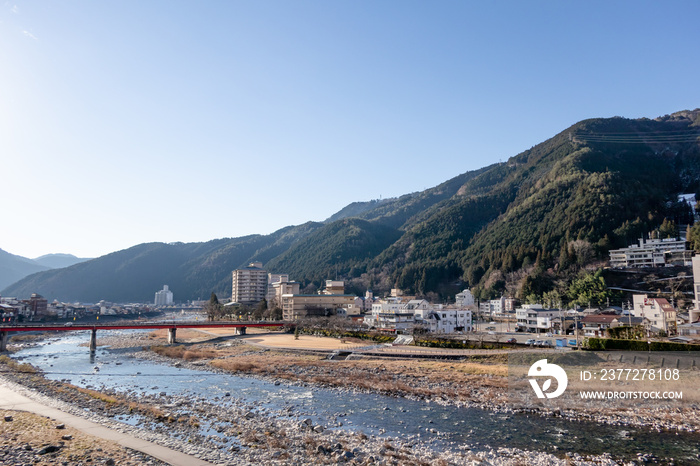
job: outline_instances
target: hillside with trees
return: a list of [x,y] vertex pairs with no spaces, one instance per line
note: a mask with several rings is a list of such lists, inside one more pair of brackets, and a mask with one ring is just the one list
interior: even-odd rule
[[700,176],[699,137],[700,112],[694,111],[653,120],[597,119],[580,122],[551,139],[522,153],[470,181],[439,211],[410,230],[378,260],[375,270],[388,265],[392,273],[386,280],[418,293],[425,290],[438,291],[452,280],[474,288],[483,299],[505,293],[525,298],[530,295],[540,296],[556,288],[556,282],[576,276],[583,267],[606,260],[609,249],[626,246],[643,235],[670,224],[692,222],[692,215],[687,206],[678,202],[677,194],[698,192]]
[[[272,234],[215,240],[205,243],[140,245],[64,269],[38,273],[4,289],[2,294],[24,296],[36,291],[51,299],[136,301],[152,299],[154,292],[167,282],[178,300],[205,298],[214,292],[221,297],[230,296],[230,271],[254,260],[262,261],[270,272],[287,273],[309,290],[318,289],[326,278],[346,279],[349,291],[360,292],[370,287],[379,294],[397,286],[409,293],[445,299],[467,286],[483,299],[506,293],[525,300],[574,299],[570,285],[575,282],[597,286],[600,277],[593,277],[595,269],[605,264],[610,249],[629,245],[643,235],[677,236],[679,225],[693,224],[693,212],[687,204],[678,202],[678,194],[700,192],[700,109],[652,119],[599,118],[581,121],[548,140],[501,163],[464,173],[428,190],[391,199],[352,203],[324,222],[288,227]],[[700,249],[700,230],[691,227],[688,239]]]

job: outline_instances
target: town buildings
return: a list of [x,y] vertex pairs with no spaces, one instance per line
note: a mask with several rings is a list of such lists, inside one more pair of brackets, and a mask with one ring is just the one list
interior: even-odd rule
[[364,319],[364,325],[370,328],[395,333],[409,333],[417,329],[421,331],[447,334],[468,332],[472,330],[472,310],[465,307],[449,307],[438,304],[432,304],[425,300],[419,299],[412,299],[404,300],[399,297],[390,297],[385,299],[381,299],[373,304],[371,314],[366,315]]
[[96,304],[90,303],[68,303],[55,300],[49,302],[40,295],[35,293],[28,299],[21,300],[13,297],[0,297],[0,318],[7,322],[23,322],[50,321],[68,319],[77,319],[94,316],[107,315],[136,315],[149,312],[153,309],[151,304],[140,304],[136,303],[126,304],[118,304],[102,301]]
[[515,317],[514,315],[516,308],[516,299],[503,296],[501,298],[492,300],[485,301],[479,304],[479,313],[481,317],[492,319],[502,319]]
[[464,308],[450,308],[439,306],[431,306],[424,310],[416,310],[414,316],[417,325],[432,333],[445,334],[470,332],[472,329],[472,314],[471,310]]

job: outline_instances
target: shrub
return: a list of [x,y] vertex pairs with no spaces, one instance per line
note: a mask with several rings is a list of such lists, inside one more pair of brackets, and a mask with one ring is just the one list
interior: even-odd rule
[[700,351],[700,345],[694,344],[688,344],[662,341],[632,340],[609,339],[601,338],[589,338],[584,341],[584,349],[599,351],[606,350],[648,351]]

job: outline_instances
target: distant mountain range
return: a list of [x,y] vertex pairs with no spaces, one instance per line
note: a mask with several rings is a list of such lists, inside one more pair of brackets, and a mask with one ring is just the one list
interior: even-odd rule
[[54,254],[50,254],[41,256],[37,258],[33,259],[33,261],[39,264],[51,269],[68,267],[75,264],[89,260],[91,259],[86,258],[79,258],[73,255],[69,254],[63,254],[58,253]]
[[552,290],[554,282],[586,265],[606,259],[609,248],[626,245],[667,222],[687,223],[692,217],[688,206],[677,201],[679,193],[697,193],[700,189],[700,108],[653,119],[600,118],[581,121],[546,141],[501,163],[464,173],[430,189],[391,199],[352,203],[323,222],[313,222],[284,228],[272,234],[213,240],[205,243],[143,244],[68,267],[37,272],[3,289],[2,295],[27,296],[35,291],[50,299],[90,301],[152,301],[154,292],[168,284],[178,300],[206,299],[213,290],[221,297],[231,296],[231,271],[252,261],[261,261],[270,272],[287,273],[310,292],[321,286],[323,280],[330,278],[346,279],[348,291],[360,293],[369,287],[380,293],[396,286],[410,293],[446,298],[468,285],[485,297],[506,293],[524,295]]
[[32,259],[12,254],[0,249],[0,290],[15,282],[31,274],[50,269],[67,267],[90,259],[82,259],[69,254],[51,254]]

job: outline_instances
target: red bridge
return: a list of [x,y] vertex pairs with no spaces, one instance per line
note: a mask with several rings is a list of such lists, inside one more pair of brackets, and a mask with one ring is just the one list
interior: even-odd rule
[[78,323],[71,322],[64,324],[30,324],[0,325],[0,352],[6,351],[9,332],[50,331],[68,331],[87,330],[91,331],[90,351],[96,351],[96,336],[97,330],[147,329],[168,329],[168,344],[176,343],[176,329],[181,328],[236,328],[235,334],[245,335],[247,327],[283,327],[287,322],[196,322],[162,321],[160,322],[136,322],[132,323],[124,322],[102,323],[98,324]]

